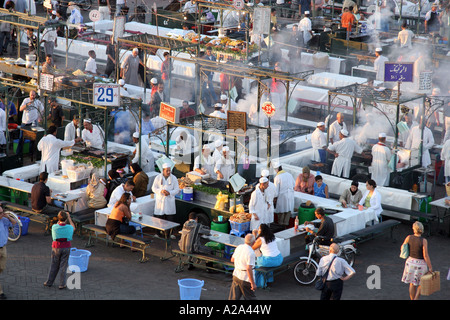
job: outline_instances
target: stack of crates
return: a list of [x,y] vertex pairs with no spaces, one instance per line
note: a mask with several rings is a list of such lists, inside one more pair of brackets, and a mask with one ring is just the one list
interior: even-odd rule
[[250,227],[250,221],[241,223],[230,221],[231,229],[230,234],[240,237],[242,237],[251,232]]

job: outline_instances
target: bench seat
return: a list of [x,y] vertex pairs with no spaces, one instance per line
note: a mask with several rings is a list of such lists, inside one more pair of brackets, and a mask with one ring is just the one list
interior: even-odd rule
[[82,225],[86,223],[95,220],[95,213],[96,209],[92,208],[88,208],[70,214],[72,220],[76,226],[79,234],[80,236],[82,232]]
[[[106,228],[102,226],[98,226],[93,224],[86,224],[81,227],[89,232],[89,238],[85,246],[89,247],[94,245],[94,240],[99,239],[105,241],[108,246],[108,242],[119,245],[131,248],[142,252],[142,256],[139,262],[144,262],[148,261],[145,251],[149,246],[152,240],[135,235],[131,235],[117,234],[114,240],[113,240],[107,235]],[[131,245],[116,240],[122,240],[131,242]],[[134,243],[140,245],[134,248],[132,245]],[[99,237],[99,235],[103,235],[106,237]]]
[[401,222],[393,219],[389,219],[376,224],[354,232],[351,232],[350,235],[355,237],[354,240],[359,243],[372,239],[378,236],[383,234],[388,231],[390,231],[391,238],[393,239],[393,229],[402,223]]
[[[211,255],[199,253],[186,253],[182,251],[177,249],[173,249],[172,252],[174,256],[179,258],[179,263],[175,270],[176,273],[184,271],[183,264],[191,264],[195,266],[203,268],[210,269],[226,273],[231,273],[233,267],[234,269],[234,264],[228,259],[222,257]],[[201,262],[217,264],[226,268],[217,268],[213,266],[207,266],[202,264]],[[191,261],[183,261],[183,258],[184,258]]]

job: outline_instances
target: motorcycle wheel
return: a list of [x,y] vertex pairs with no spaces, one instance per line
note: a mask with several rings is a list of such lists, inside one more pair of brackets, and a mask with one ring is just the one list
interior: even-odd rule
[[352,249],[346,248],[343,252],[343,257],[347,262],[350,266],[354,266],[353,265],[355,261],[355,253]]
[[296,281],[302,285],[309,285],[313,283],[315,281],[317,268],[316,264],[311,261],[308,264],[307,258],[301,258],[299,262],[297,263],[293,269],[294,279],[295,277]]
[[80,3],[81,5],[81,9],[85,11],[89,10],[91,8],[92,4],[92,0],[84,0]]

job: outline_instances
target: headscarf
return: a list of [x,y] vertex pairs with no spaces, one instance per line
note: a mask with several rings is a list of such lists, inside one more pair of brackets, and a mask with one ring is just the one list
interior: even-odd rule
[[96,175],[98,174],[94,172],[91,177],[91,179],[87,187],[87,191],[93,191],[98,188],[100,182],[98,176]]

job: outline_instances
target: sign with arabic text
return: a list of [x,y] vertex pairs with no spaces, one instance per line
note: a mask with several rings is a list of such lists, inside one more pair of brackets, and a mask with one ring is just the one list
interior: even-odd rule
[[413,82],[413,63],[392,63],[386,62],[385,65],[385,74],[384,81],[387,82]]

